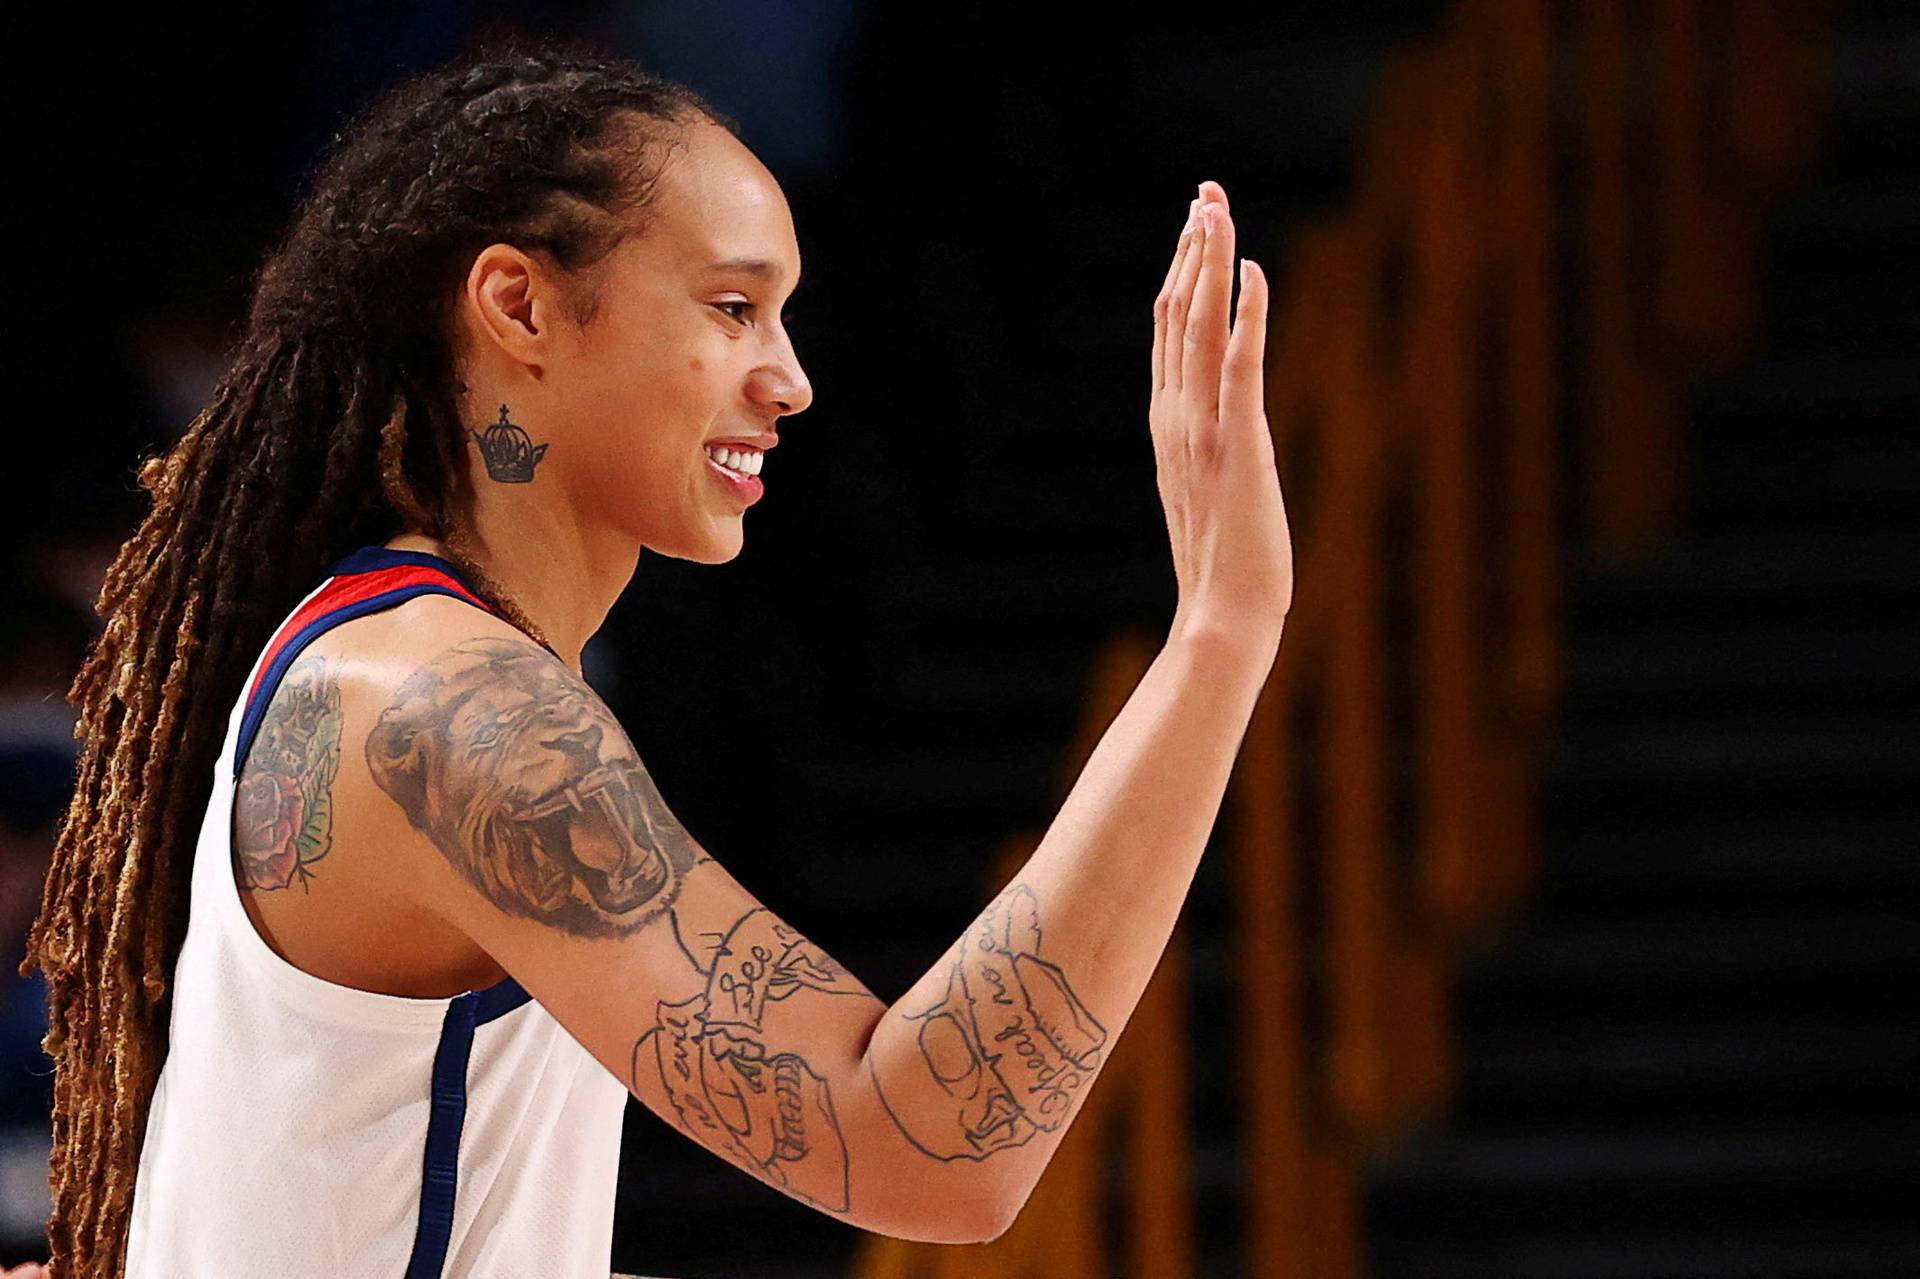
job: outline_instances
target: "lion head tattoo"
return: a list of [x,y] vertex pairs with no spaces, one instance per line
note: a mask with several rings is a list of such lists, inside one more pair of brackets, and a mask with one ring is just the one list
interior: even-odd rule
[[401,684],[367,741],[366,758],[374,779],[455,866],[501,909],[591,937],[631,932],[670,907],[700,850],[669,811],[620,727],[593,691],[548,654],[524,642],[490,638],[465,641],[448,650]]

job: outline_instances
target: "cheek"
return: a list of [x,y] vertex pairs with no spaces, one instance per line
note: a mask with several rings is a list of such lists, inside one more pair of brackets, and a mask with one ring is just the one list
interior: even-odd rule
[[567,468],[570,487],[598,505],[634,511],[641,498],[655,517],[665,509],[703,501],[699,485],[707,482],[702,441],[715,431],[714,420],[723,415],[724,389],[714,381],[723,364],[712,351],[691,352],[683,346],[677,351],[649,349],[584,391],[577,401],[583,430],[577,454]]

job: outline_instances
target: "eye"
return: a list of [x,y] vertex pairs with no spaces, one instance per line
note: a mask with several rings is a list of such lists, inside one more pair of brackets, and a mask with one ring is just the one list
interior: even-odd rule
[[[742,308],[747,311],[752,311],[756,309],[755,304],[749,302],[736,300],[713,304],[716,308],[725,311],[729,308],[735,307]],[[788,310],[781,315],[781,322],[783,326],[791,325],[793,317],[792,311]],[[729,316],[737,321],[743,322],[739,316],[734,316],[728,311]]]

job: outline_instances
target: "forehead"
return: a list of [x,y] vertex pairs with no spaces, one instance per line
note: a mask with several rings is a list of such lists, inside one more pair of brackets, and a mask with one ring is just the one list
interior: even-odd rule
[[513,707],[530,701],[533,694],[513,680],[495,678],[479,683],[455,706],[452,719],[458,720],[477,716],[492,716],[509,707]]
[[801,264],[791,212],[777,181],[753,153],[723,128],[703,123],[689,129],[684,143],[667,163],[656,191],[658,222],[654,239],[688,271],[721,274],[714,264],[753,262],[771,263],[761,274],[771,282],[792,286],[800,276]]

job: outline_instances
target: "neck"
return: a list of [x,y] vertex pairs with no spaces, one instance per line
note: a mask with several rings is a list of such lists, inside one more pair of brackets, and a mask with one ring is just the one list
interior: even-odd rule
[[[456,542],[457,550],[487,572],[539,628],[561,659],[576,674],[581,674],[581,654],[588,639],[596,632],[637,568],[640,546],[602,529],[589,528],[522,499],[506,498],[472,508],[462,526],[468,531]],[[423,534],[403,533],[385,543],[393,549],[422,551],[452,559],[456,548],[446,541]]]

